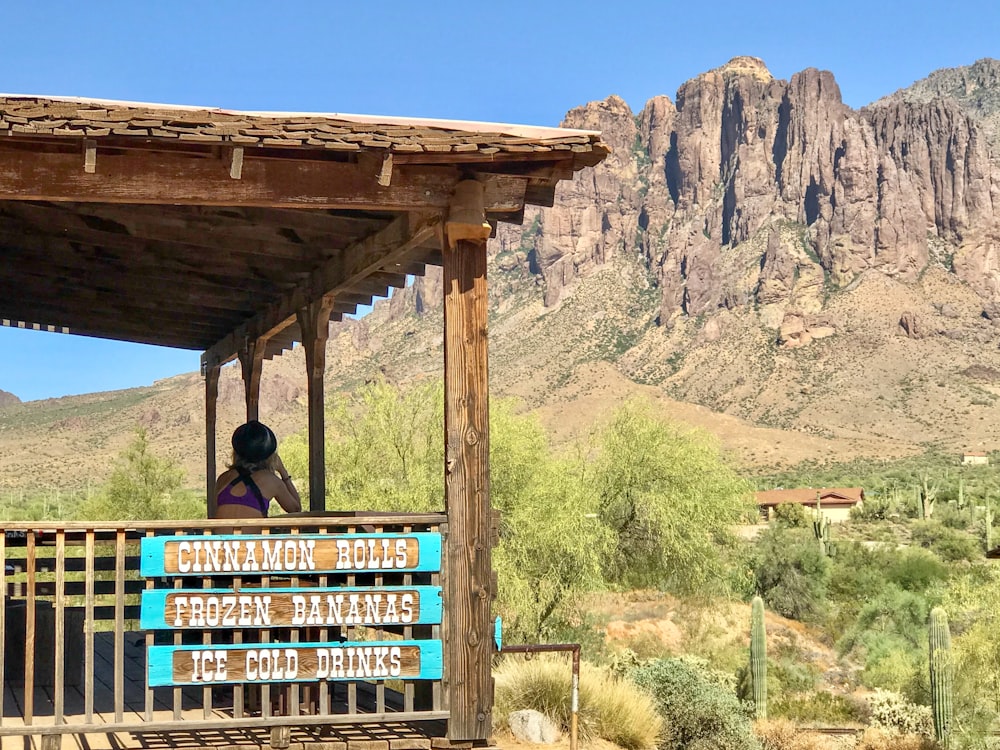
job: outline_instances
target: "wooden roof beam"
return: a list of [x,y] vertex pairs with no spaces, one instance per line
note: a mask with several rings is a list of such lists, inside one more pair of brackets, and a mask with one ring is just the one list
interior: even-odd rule
[[[243,253],[298,258],[315,255],[325,257],[332,254],[331,238],[336,238],[342,246],[359,239],[371,230],[372,224],[387,224],[393,217],[362,220],[340,217],[324,212],[260,209],[262,216],[255,220],[226,216],[227,208],[213,207],[217,214],[205,214],[190,206],[171,207],[159,205],[142,206],[113,204],[9,201],[0,205],[0,213],[19,217],[25,220],[63,226],[73,230],[98,232],[120,236],[126,233],[132,237],[214,249],[223,247]],[[320,222],[305,220],[315,213],[326,218]]]
[[275,296],[292,287],[299,281],[308,277],[308,271],[287,271],[283,274],[275,270],[253,264],[237,266],[231,263],[220,263],[210,270],[202,271],[178,259],[149,248],[143,262],[106,253],[102,247],[60,241],[53,238],[25,236],[16,240],[10,240],[5,232],[0,229],[0,250],[10,262],[17,260],[25,271],[104,275],[104,284],[127,288],[131,285],[149,291],[151,284],[183,284],[188,287],[239,299],[247,299],[254,295]]
[[319,247],[302,243],[272,242],[268,239],[233,238],[224,234],[208,235],[193,229],[185,233],[152,231],[135,234],[88,227],[84,215],[76,212],[28,204],[23,207],[9,208],[13,204],[0,208],[0,230],[6,228],[26,234],[57,237],[90,245],[124,249],[133,252],[142,252],[154,243],[164,247],[188,248],[203,263],[203,250],[210,249],[216,254],[251,258],[256,257],[313,268],[318,258],[327,257],[332,251],[327,247]]
[[[379,185],[375,175],[360,165],[329,161],[316,162],[293,159],[256,160],[246,155],[239,181],[231,178],[225,160],[195,158],[167,153],[98,153],[96,172],[84,172],[79,155],[0,148],[0,200],[67,201],[110,203],[227,206],[254,206],[278,208],[349,209],[377,211],[446,210],[462,174],[456,166],[394,168],[390,186]],[[509,212],[518,210],[523,203],[527,179],[501,175],[483,175],[486,211]]]
[[256,339],[273,335],[295,321],[297,311],[315,299],[344,290],[355,290],[362,280],[379,272],[384,265],[397,263],[415,248],[419,248],[439,232],[442,220],[439,214],[407,214],[396,219],[386,227],[346,249],[311,274],[309,280],[291,292],[284,295],[280,301],[235,330],[205,352],[202,358],[204,365],[224,364],[234,358],[247,338]]

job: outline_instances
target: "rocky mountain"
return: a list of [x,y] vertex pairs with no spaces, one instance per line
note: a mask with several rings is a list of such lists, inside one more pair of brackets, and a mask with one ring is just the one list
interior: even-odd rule
[[955,101],[980,124],[990,143],[995,155],[1000,154],[1000,70],[1000,61],[984,58],[969,66],[938,70],[912,85],[876,102],[876,107],[896,101],[924,104],[936,99],[947,98]]
[[21,403],[21,400],[14,394],[0,389],[0,408],[14,404]]
[[[961,98],[900,93],[857,112],[844,105],[832,73],[808,69],[785,81],[775,80],[761,60],[741,56],[682,85],[674,100],[657,96],[636,114],[617,96],[570,111],[564,125],[601,130],[614,151],[606,161],[560,187],[554,207],[527,214],[523,227],[501,227],[494,243],[496,324],[503,330],[512,298],[536,286],[539,308],[518,307],[518,337],[509,369],[506,340],[493,343],[506,388],[541,407],[595,361],[607,362],[628,381],[656,387],[657,392],[758,424],[853,440],[881,436],[906,443],[989,444],[1000,437],[991,427],[995,417],[1000,267],[997,256],[1000,167],[991,155],[983,113]],[[398,315],[427,315],[441,294],[432,276],[392,302]],[[991,75],[1000,63],[982,61],[957,75],[986,102],[1000,91]],[[540,383],[521,386],[528,361],[548,374]],[[575,339],[576,352],[561,345]]]
[[[957,450],[1000,448],[1000,330],[1000,164],[990,147],[1000,90],[996,60],[937,74],[858,111],[845,106],[832,73],[811,69],[777,81],[758,58],[738,57],[683,84],[672,99],[658,95],[636,113],[616,95],[570,111],[565,126],[600,130],[613,151],[606,161],[559,186],[554,206],[527,212],[522,226],[500,225],[491,246],[491,367],[495,394],[515,396],[540,414],[559,439],[581,433],[627,393],[644,392],[675,418],[709,428],[748,466],[859,455],[896,455],[934,446]],[[72,449],[55,449],[63,427],[100,432],[107,452],[126,422],[141,423],[188,466],[191,486],[200,486],[200,383],[189,376],[163,382],[146,392],[80,403],[59,399],[51,408],[28,403],[0,413],[0,469],[43,467],[50,453],[91,472],[81,438]],[[441,374],[440,275],[431,269],[363,320],[335,324],[328,353],[327,386],[347,391],[374,376],[402,382]],[[265,367],[262,415],[286,433],[304,427],[304,366],[298,349]],[[223,428],[239,419],[240,383],[235,371],[226,371],[221,385]],[[114,419],[99,418],[102,408],[114,409]]]

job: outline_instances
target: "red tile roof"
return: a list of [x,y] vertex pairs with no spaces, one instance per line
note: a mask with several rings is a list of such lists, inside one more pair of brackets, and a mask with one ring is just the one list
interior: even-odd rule
[[815,505],[818,493],[820,497],[821,504],[832,506],[855,505],[864,501],[864,492],[862,487],[854,487],[852,488],[814,488],[784,489],[756,492],[756,501],[759,506],[773,506],[786,503],[794,503],[806,505]]

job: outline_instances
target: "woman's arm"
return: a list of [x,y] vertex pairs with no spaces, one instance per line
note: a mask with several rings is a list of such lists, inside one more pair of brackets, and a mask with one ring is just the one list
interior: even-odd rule
[[279,456],[275,454],[273,467],[277,475],[268,473],[267,487],[260,487],[264,492],[277,501],[284,511],[288,513],[296,513],[301,511],[301,498],[288,472]]

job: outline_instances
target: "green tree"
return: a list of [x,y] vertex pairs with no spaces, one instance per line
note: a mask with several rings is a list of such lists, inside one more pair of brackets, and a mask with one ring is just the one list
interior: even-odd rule
[[962,735],[981,736],[992,732],[1000,713],[1000,639],[996,636],[1000,629],[1000,570],[990,564],[975,565],[952,581],[943,598],[942,604],[949,612],[954,635],[952,643],[955,661],[954,678],[954,707],[956,728]]
[[731,572],[726,550],[734,549],[730,528],[752,512],[750,485],[726,464],[715,441],[706,433],[681,427],[654,414],[648,403],[632,400],[617,410],[610,422],[599,434],[592,486],[599,499],[599,518],[614,534],[614,547],[606,562],[608,580],[627,588],[660,587],[680,593],[722,593]]
[[[505,620],[505,640],[533,642],[551,637],[558,625],[570,619],[583,594],[604,586],[601,564],[607,549],[608,530],[596,519],[596,495],[587,488],[584,463],[577,459],[556,457],[543,428],[535,416],[518,413],[516,401],[494,398],[490,410],[491,503],[500,513],[500,540],[493,557],[499,584],[497,611]],[[444,507],[443,392],[440,382],[424,383],[402,390],[381,381],[364,386],[351,398],[338,399],[331,412],[327,445],[327,503],[330,508],[407,512],[440,510]],[[306,475],[307,455],[305,436],[296,436],[282,445],[283,460],[292,473]]]
[[[326,508],[333,509],[408,512],[441,511],[444,506],[443,475],[443,392],[439,381],[416,384],[404,390],[380,380],[363,386],[351,395],[335,398],[327,417],[326,454]],[[303,432],[286,440],[281,447],[282,458],[291,474],[308,477],[308,442]]]
[[146,429],[138,428],[133,440],[119,456],[106,483],[96,495],[82,503],[78,511],[79,517],[85,520],[117,520],[132,521],[197,518],[206,516],[205,500],[197,499],[180,489],[184,471],[174,461],[156,456],[151,449]]
[[830,579],[830,559],[821,553],[811,530],[775,526],[767,529],[759,535],[754,546],[754,574],[757,592],[768,604],[771,609],[787,617],[800,620],[813,621],[819,619],[825,608],[825,601]]

